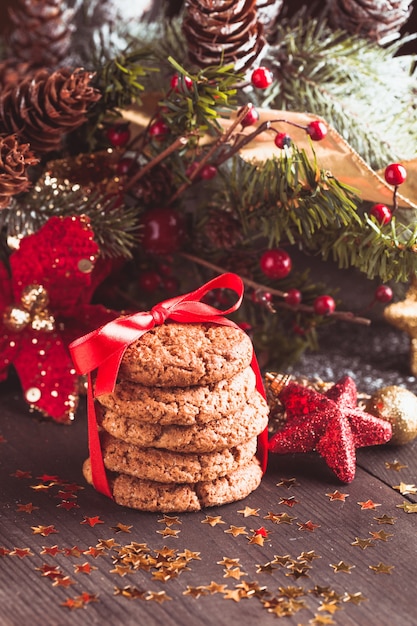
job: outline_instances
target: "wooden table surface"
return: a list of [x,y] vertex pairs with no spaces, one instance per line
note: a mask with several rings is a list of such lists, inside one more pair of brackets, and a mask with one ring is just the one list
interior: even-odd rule
[[241,625],[274,624],[279,620],[290,625],[325,624],[376,626],[405,626],[417,624],[416,593],[417,517],[406,508],[417,499],[412,487],[417,481],[417,442],[398,447],[380,446],[358,450],[356,478],[350,485],[341,484],[317,455],[271,456],[268,470],[260,487],[244,501],[196,513],[174,515],[148,514],[121,508],[85,484],[80,468],[87,453],[86,420],[83,406],[73,426],[65,427],[41,419],[28,411],[17,387],[9,382],[0,385],[0,626],[59,626],[83,624],[212,625],[237,623]]

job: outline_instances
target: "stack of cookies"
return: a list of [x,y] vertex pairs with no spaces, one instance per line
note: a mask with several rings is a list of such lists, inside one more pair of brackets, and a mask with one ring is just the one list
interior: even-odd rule
[[[114,500],[121,505],[145,511],[175,512],[190,511],[240,500],[256,489],[261,480],[262,472],[256,456],[257,436],[266,428],[268,420],[268,405],[256,388],[255,374],[250,366],[253,348],[250,339],[238,328],[207,323],[165,323],[149,331],[128,347],[123,358],[114,393],[99,396],[101,436],[104,465],[108,471]],[[91,466],[88,458],[84,465],[84,476],[91,484]]]

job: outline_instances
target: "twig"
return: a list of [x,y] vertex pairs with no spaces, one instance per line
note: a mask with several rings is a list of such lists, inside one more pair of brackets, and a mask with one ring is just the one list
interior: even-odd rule
[[188,139],[183,136],[177,138],[174,142],[149,162],[136,173],[128,182],[125,187],[125,191],[129,189],[141,178],[150,170],[173,152],[174,152],[179,148],[186,145]]
[[[329,316],[340,320],[363,325],[370,325],[371,321],[367,318],[355,316],[352,312],[342,311],[335,311]],[[261,292],[267,292],[273,295],[283,298],[286,296],[286,292],[263,285],[245,277],[241,276],[240,278],[245,285]],[[227,271],[223,268],[198,257],[183,252],[180,256],[195,263],[203,266],[217,273],[221,274]],[[306,312],[307,313],[314,314],[314,308],[307,305],[299,304],[294,306],[290,305],[285,302],[279,302],[275,304],[281,308],[285,308],[289,310]]]

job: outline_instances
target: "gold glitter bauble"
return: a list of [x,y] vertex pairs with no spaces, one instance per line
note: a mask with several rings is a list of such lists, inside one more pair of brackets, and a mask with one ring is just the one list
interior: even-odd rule
[[374,415],[391,423],[392,427],[393,435],[389,443],[399,445],[407,443],[413,440],[417,435],[417,396],[405,388],[397,386],[387,386],[375,392],[369,400],[366,407],[366,411]]
[[14,332],[20,332],[24,330],[27,326],[30,321],[30,316],[29,312],[22,309],[13,305],[6,307],[3,313],[3,322],[7,330]]

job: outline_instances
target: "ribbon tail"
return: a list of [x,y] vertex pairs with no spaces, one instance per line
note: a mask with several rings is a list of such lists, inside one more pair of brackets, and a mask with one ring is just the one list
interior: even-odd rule
[[[267,468],[268,460],[268,428],[266,427],[262,433],[258,436],[257,441],[257,457],[260,462],[263,474],[265,473]],[[256,388],[266,401],[266,395],[262,377],[257,359],[255,353],[253,353],[251,364],[252,370],[254,371],[256,379]]]
[[104,465],[98,428],[92,386],[91,373],[89,373],[88,378],[87,403],[88,415],[88,437],[93,486],[96,490],[112,499],[113,498],[108,481],[106,471]]

